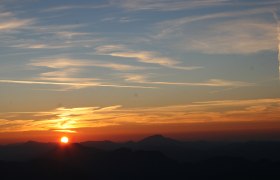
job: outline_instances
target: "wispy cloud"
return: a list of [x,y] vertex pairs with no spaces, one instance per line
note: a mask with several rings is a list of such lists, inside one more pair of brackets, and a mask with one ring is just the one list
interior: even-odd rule
[[54,33],[56,34],[56,35],[68,38],[70,39],[74,37],[75,36],[83,36],[92,34],[93,33],[82,32],[78,32],[64,31],[58,31]]
[[[85,32],[80,30],[89,24],[83,23],[85,24],[67,24],[55,25],[40,23],[40,19],[37,19],[37,23],[30,24],[21,28],[25,30],[16,34],[20,36],[20,38],[16,36],[13,38],[10,37],[8,42],[4,43],[9,47],[24,49],[63,49],[78,48],[82,48],[86,49],[94,46],[98,42],[103,41],[103,39],[93,32]],[[32,34],[32,36],[29,35]]]
[[263,8],[255,8],[247,10],[230,12],[219,12],[210,14],[206,14],[197,16],[188,16],[175,19],[168,20],[158,23],[158,26],[162,28],[174,28],[178,27],[191,23],[199,21],[211,20],[212,19],[231,18],[241,17],[253,15],[268,14],[270,14],[272,10],[276,9],[275,8],[269,7],[265,7]]
[[107,45],[105,46],[101,46],[96,48],[96,53],[98,54],[105,55],[109,55],[114,57],[127,58],[131,58],[135,59],[140,62],[145,63],[151,64],[155,64],[166,67],[171,68],[185,70],[193,70],[203,68],[200,66],[187,66],[179,65],[182,63],[178,61],[170,58],[162,56],[158,53],[153,51],[135,51],[128,49],[124,46],[120,45]]
[[97,54],[105,54],[105,55],[112,52],[118,51],[122,51],[127,48],[125,47],[127,46],[120,44],[112,44],[108,45],[105,45],[96,47],[95,49]]
[[0,12],[0,18],[5,18],[14,16],[15,15],[11,12]]
[[[85,82],[81,83],[75,82],[58,82],[40,81],[21,80],[2,80],[4,79],[0,80],[0,83],[10,83],[17,84],[42,85],[53,85],[64,86],[68,86],[69,88],[67,89],[78,89],[90,87],[103,87],[122,88],[134,88],[149,89],[154,88],[156,87],[142,86],[125,85],[111,84],[107,84],[99,82]],[[83,79],[78,79],[81,80],[85,80]],[[54,80],[58,81],[57,79]],[[73,80],[72,78],[71,80]]]
[[242,19],[244,20],[233,20],[226,22],[209,26],[207,31],[201,31],[201,33],[193,35],[190,37],[186,38],[184,42],[178,46],[186,50],[212,54],[246,54],[255,53],[263,51],[275,51],[277,46],[275,24],[267,22],[261,21]]
[[115,70],[122,71],[138,70],[143,69],[143,67],[135,66],[131,65],[123,64],[108,62],[104,62],[95,60],[83,59],[75,59],[66,57],[63,57],[59,58],[43,58],[38,60],[34,60],[28,65],[40,67],[59,68],[80,67],[98,67],[107,68]]
[[76,75],[80,73],[81,69],[77,68],[65,68],[63,69],[59,69],[55,71],[52,71],[40,73],[40,76],[36,78],[33,79],[36,80],[46,81],[61,82],[69,82],[76,83],[74,82],[85,83],[97,82],[101,80],[97,78],[87,78],[83,77],[83,78],[76,77]]
[[12,20],[8,21],[0,22],[0,30],[7,30],[20,28],[28,25],[32,23],[32,20]]
[[83,48],[87,48],[91,47],[96,43],[102,41],[102,39],[100,38],[95,37],[94,33],[92,33],[80,32],[59,30],[59,26],[58,29],[56,29],[52,27],[40,30],[39,31],[40,27],[34,26],[33,27],[25,28],[35,36],[45,37],[41,39],[37,38],[29,38],[29,37],[22,39],[14,39],[12,44],[7,45],[10,47],[24,49],[58,49]]
[[181,0],[132,0],[134,1],[126,0],[115,0],[111,2],[113,2],[116,4],[120,5],[122,8],[130,10],[145,10],[166,11],[174,11],[195,8],[207,7],[221,5],[225,5],[229,2],[231,1],[227,0],[187,0],[189,1]]
[[28,29],[33,30],[38,33],[40,32],[45,33],[51,33],[68,32],[73,32],[71,33],[76,32],[73,30],[76,30],[82,27],[84,27],[87,25],[85,24],[62,24],[60,25],[38,25],[29,27]]
[[89,66],[91,64],[90,61],[87,60],[75,59],[64,57],[66,58],[58,58],[52,57],[54,58],[44,58],[33,60],[29,64],[29,65],[34,66],[40,67],[57,68],[75,67],[82,67]]
[[8,79],[4,79],[0,80],[0,83],[12,83],[16,84],[39,85],[55,85],[63,88],[59,90],[69,90],[85,88],[92,87],[103,87],[126,88],[155,88],[150,86],[139,86],[123,84],[116,83],[112,83],[98,78],[84,77],[79,76],[81,72],[86,72],[85,68],[89,68],[96,67],[106,68],[118,71],[131,71],[143,69],[143,67],[134,66],[132,65],[122,64],[92,60],[84,59],[76,59],[65,57],[52,57],[48,58],[44,58],[33,60],[28,64],[28,67],[37,68],[45,68],[52,69],[48,71],[39,73],[36,77],[25,79],[18,80]]
[[[3,12],[2,13],[0,9],[0,31],[4,33],[0,37],[2,47],[3,46],[9,48],[32,49],[52,49],[50,50],[59,49],[67,49],[80,47],[78,48],[87,48],[93,46],[96,42],[101,41],[101,38],[96,37],[94,32],[85,32],[77,30],[82,27],[86,26],[86,24],[65,24],[55,25],[44,23],[42,22],[42,18],[39,16],[35,18],[20,18],[18,14],[7,11]],[[18,12],[23,14],[25,12]]]
[[273,14],[275,20],[277,25],[277,33],[278,47],[278,65],[279,79],[280,81],[280,22],[279,18],[277,14],[278,13],[274,11]]
[[11,12],[7,11],[5,12],[0,12],[0,31],[2,31],[18,29],[25,27],[34,23],[35,21],[35,19],[21,19],[17,18],[15,14]]
[[[221,12],[196,16],[189,16],[162,22],[158,24],[158,28],[159,32],[153,37],[161,39],[175,38],[179,38],[177,46],[178,48],[189,51],[195,51],[203,53],[216,54],[246,54],[264,51],[276,51],[276,31],[275,24],[268,20],[259,18],[259,15],[271,15],[271,12],[276,9],[272,7],[264,7],[262,8],[254,8],[247,10],[231,12]],[[191,23],[195,26],[200,23],[199,29],[195,32],[187,25]],[[214,23],[208,23],[211,19]]]
[[32,25],[34,22],[35,24],[35,18],[28,18],[22,19],[24,18],[18,18],[16,14],[12,12],[0,9],[0,31],[6,31],[19,29]]
[[123,16],[125,17],[110,17],[104,18],[100,21],[105,22],[114,22],[123,23],[127,23],[134,22],[142,20],[141,19],[129,17],[127,16]]
[[[103,122],[99,120],[101,116],[100,114],[103,114],[107,112],[112,112],[121,106],[114,106],[110,107],[101,108],[97,107],[88,107],[70,108],[66,108],[62,107],[48,112],[32,112],[26,113],[30,119],[20,120],[15,119],[12,121],[5,119],[0,120],[0,125],[1,129],[0,132],[11,131],[26,131],[47,130],[45,131],[51,130],[61,132],[76,133],[75,129],[81,127],[99,127],[112,125],[116,125],[116,123],[110,122]],[[10,116],[8,115],[12,114],[21,116],[19,112],[14,113],[6,113],[4,114]],[[50,115],[47,118],[46,115]]]
[[53,7],[43,10],[43,12],[52,12],[63,11],[77,9],[96,9],[109,7],[110,5],[109,3],[105,4],[106,3],[102,4],[79,4],[65,5]]
[[54,129],[53,131],[67,133],[76,133],[78,132],[74,130],[64,129]]
[[11,47],[19,48],[28,49],[51,49],[66,48],[71,47],[70,45],[66,45],[64,44],[65,45],[60,44],[62,45],[56,44],[52,44],[36,43],[32,43],[26,44],[28,43],[24,43],[22,44],[12,45]]
[[[77,131],[77,129],[82,128],[113,126],[124,126],[128,123],[131,125],[143,124],[147,125],[180,124],[203,123],[224,122],[251,122],[278,121],[280,117],[279,115],[280,109],[280,99],[260,99],[238,100],[209,101],[203,102],[194,102],[189,104],[158,107],[134,108],[125,108],[119,105],[100,108],[101,107],[89,107],[67,108],[62,107],[46,112],[31,112],[25,113],[15,112],[1,113],[0,126],[0,132],[33,131],[37,130],[44,131],[49,131],[49,130],[72,133]],[[22,116],[26,116],[25,120],[21,120]],[[11,116],[13,120],[10,120]]]
[[255,84],[253,83],[244,82],[240,81],[231,81],[219,79],[211,79],[207,81],[203,82],[173,82],[155,81],[149,81],[147,76],[142,75],[128,74],[124,76],[124,77],[126,81],[138,83],[160,85],[167,85],[186,86],[197,86],[216,87],[243,87],[252,86]]
[[111,7],[119,7],[127,10],[134,11],[144,10],[165,11],[175,11],[193,8],[199,8],[217,6],[230,4],[230,0],[190,0],[186,1],[182,0],[135,0],[132,1],[128,0],[109,0],[111,1],[101,4],[73,4],[54,7],[53,7],[43,10],[43,12],[53,12],[70,10],[77,9],[95,9]]

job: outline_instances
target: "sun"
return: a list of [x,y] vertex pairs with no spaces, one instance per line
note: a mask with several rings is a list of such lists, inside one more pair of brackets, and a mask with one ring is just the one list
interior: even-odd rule
[[70,139],[66,136],[62,136],[64,137],[61,137],[60,142],[63,144],[68,144],[69,140]]

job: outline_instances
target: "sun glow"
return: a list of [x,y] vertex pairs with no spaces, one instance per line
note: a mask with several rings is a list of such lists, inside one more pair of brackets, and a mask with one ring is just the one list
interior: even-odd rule
[[69,138],[65,136],[63,136],[62,138],[61,136],[60,142],[63,144],[68,144],[69,140]]

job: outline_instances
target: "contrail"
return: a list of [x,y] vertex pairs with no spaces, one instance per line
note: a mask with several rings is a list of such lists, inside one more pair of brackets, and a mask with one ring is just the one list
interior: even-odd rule
[[278,46],[278,67],[279,79],[280,81],[280,21],[278,16],[276,12],[274,10],[273,15],[275,20],[277,24],[277,32]]

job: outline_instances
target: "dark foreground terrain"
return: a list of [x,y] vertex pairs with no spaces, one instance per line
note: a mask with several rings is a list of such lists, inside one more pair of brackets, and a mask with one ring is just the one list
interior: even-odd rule
[[226,180],[237,179],[242,180],[265,179],[267,180],[280,178],[280,142],[274,142],[219,143],[215,142],[182,142],[156,135],[144,139],[138,142],[116,143],[108,141],[98,141],[86,142],[61,146],[54,143],[46,143],[30,142],[19,144],[0,146],[0,179],[98,179],[102,180],[113,179],[111,180],[124,179],[134,180],[143,179],[193,179],[197,180],[204,179],[221,179]]

